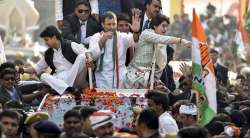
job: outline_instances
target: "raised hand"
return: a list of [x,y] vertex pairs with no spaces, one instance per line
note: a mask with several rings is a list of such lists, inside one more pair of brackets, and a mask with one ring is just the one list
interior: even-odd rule
[[132,12],[132,25],[130,25],[131,30],[134,32],[139,32],[140,30],[140,24],[141,18],[140,17],[141,11],[138,9],[133,9]]
[[180,68],[179,68],[183,75],[186,76],[190,75],[192,70],[190,69],[192,68],[185,63],[181,63]]

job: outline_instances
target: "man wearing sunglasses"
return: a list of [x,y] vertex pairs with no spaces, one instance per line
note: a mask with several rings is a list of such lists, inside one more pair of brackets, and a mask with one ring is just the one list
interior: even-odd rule
[[15,66],[14,65],[8,62],[5,63],[1,64],[0,69],[0,103],[4,106],[7,102],[11,101],[15,101],[21,104],[23,103],[21,102],[29,102],[36,98],[37,98],[45,94],[46,92],[45,90],[30,94],[24,95],[23,96],[16,82],[16,70],[11,66]]
[[63,19],[64,25],[62,30],[62,34],[63,38],[70,40],[71,40],[77,43],[81,43],[85,45],[86,46],[88,46],[90,38],[92,35],[100,31],[101,29],[101,27],[97,20],[91,16],[91,8],[90,4],[88,0],[77,0],[75,6],[74,13],[67,16]]

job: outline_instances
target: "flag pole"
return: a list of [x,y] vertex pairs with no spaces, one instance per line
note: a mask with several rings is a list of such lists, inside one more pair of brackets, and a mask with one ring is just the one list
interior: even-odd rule
[[[196,116],[198,123],[200,120],[200,109],[199,111],[200,107],[200,97],[198,96],[200,96],[198,91],[194,89],[192,89],[192,93],[195,94],[196,102],[197,114],[197,118]],[[190,100],[191,102],[191,99]]]

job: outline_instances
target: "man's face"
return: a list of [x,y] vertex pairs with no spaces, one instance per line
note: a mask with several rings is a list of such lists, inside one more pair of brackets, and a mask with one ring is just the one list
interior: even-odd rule
[[161,2],[158,0],[152,0],[151,4],[147,5],[146,6],[147,12],[153,17],[157,15],[157,13],[158,15],[161,9],[162,9]]
[[156,26],[155,27],[155,32],[158,34],[164,35],[165,34],[167,30],[168,24],[166,21],[163,21],[160,25]]
[[78,8],[75,8],[75,11],[74,11],[77,16],[81,21],[85,21],[89,18],[90,12],[90,8],[83,4],[80,5],[76,7]]
[[161,112],[161,106],[156,104],[153,100],[149,99],[148,98],[147,103],[149,108],[153,110],[158,114]]
[[129,22],[124,20],[120,20],[119,22],[118,20],[117,29],[118,31],[122,32],[129,33]]
[[6,138],[12,138],[16,136],[18,131],[18,120],[13,118],[7,117],[3,117],[0,121],[1,124],[3,129],[3,132],[6,136]]
[[113,124],[112,123],[108,123],[108,124],[101,126],[94,130],[97,137],[100,138],[108,138],[112,136],[113,134],[114,129],[113,128]]
[[193,124],[193,120],[192,117],[194,116],[191,116],[183,114],[179,114],[179,115],[178,119],[183,126],[189,126]]
[[15,74],[6,74],[0,79],[1,85],[2,87],[7,89],[11,89],[15,83],[16,78],[14,77],[16,77]]
[[64,121],[64,129],[66,133],[67,136],[73,136],[73,135],[81,133],[82,129],[81,131],[82,127],[82,123],[80,119],[76,117],[70,117],[65,120]]
[[117,23],[116,19],[112,18],[112,19],[105,18],[103,25],[104,29],[105,32],[110,31],[115,32],[117,27]]
[[83,125],[83,132],[88,135],[89,135],[89,136],[94,134],[93,130],[91,126],[91,122],[89,118],[88,116],[88,118],[84,120]]
[[45,37],[43,38],[46,45],[50,48],[56,48],[56,39],[57,41],[56,36],[52,36],[54,37]]
[[210,56],[212,60],[212,63],[215,64],[216,63],[218,58],[218,54],[216,53],[210,53]]

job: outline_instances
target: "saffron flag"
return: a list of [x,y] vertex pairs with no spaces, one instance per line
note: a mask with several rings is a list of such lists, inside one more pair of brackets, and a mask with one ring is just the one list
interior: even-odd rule
[[196,92],[199,99],[197,104],[199,119],[199,123],[204,126],[205,125],[210,122],[212,118],[216,115],[217,111],[216,89],[216,81],[214,68],[209,53],[209,49],[206,41],[206,37],[202,26],[200,20],[196,14],[194,8],[193,10],[192,32],[192,41],[193,45],[192,50],[192,76],[193,74],[192,90]]

